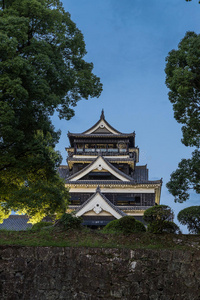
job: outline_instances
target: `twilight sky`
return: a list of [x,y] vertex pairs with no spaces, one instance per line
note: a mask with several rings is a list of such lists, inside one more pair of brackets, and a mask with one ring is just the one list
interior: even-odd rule
[[[83,132],[99,120],[102,108],[104,108],[106,120],[114,127],[124,133],[136,131],[136,144],[140,149],[140,161],[138,165],[148,164],[150,179],[154,180],[163,178],[163,184],[160,203],[170,205],[176,214],[185,207],[199,204],[199,196],[193,193],[189,201],[182,204],[174,203],[173,197],[169,194],[165,186],[171,174],[176,168],[182,158],[189,158],[192,149],[184,146],[181,142],[181,126],[175,121],[171,104],[168,99],[168,91],[165,85],[165,58],[172,49],[176,49],[178,44],[187,31],[194,31],[199,34],[200,24],[200,5],[197,0],[190,2],[182,0],[62,0],[65,10],[70,12],[72,19],[84,35],[88,55],[84,58],[89,62],[93,62],[95,75],[99,76],[103,85],[103,91],[100,98],[80,101],[75,109],[75,117],[69,121],[59,120],[56,116],[52,119],[56,129],[61,129],[62,133],[60,141],[57,147],[63,157],[63,164],[66,164],[66,154],[65,147],[69,145],[66,132]],[[185,233],[187,231],[181,227]]]

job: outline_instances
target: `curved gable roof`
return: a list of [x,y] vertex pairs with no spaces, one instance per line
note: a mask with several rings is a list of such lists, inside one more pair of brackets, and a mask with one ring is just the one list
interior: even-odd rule
[[83,134],[90,134],[94,133],[97,129],[102,128],[106,128],[109,133],[114,134],[121,134],[121,132],[120,132],[110,125],[105,119],[104,110],[102,110],[100,118],[98,122],[96,123],[90,128],[82,133]]
[[97,168],[99,163],[99,166],[108,171],[116,177],[122,181],[132,181],[132,178],[126,174],[119,170],[115,167],[105,158],[101,155],[99,155],[96,159],[84,168],[78,172],[67,178],[67,181],[76,181],[78,180],[87,174],[91,171]]
[[118,219],[124,216],[126,216],[126,214],[108,200],[104,194],[102,194],[100,189],[99,186],[98,186],[95,193],[84,202],[75,212],[76,216],[81,216],[85,214],[87,212],[93,210],[96,204],[100,205],[102,210],[106,211],[110,213],[116,218]]

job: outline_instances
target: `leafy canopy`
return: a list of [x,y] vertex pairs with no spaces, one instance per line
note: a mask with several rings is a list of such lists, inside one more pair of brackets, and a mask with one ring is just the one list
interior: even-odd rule
[[192,206],[187,208],[186,208],[180,211],[177,216],[179,222],[183,225],[187,225],[188,230],[192,233],[200,234],[200,206]]
[[192,155],[191,159],[182,159],[178,166],[177,170],[172,173],[170,181],[166,185],[169,191],[174,197],[175,202],[179,202],[181,203],[189,198],[190,195],[189,192],[192,189],[196,191],[198,193],[200,193],[200,151],[196,150],[192,153]]
[[173,221],[174,215],[173,211],[172,210],[169,206],[165,205],[156,205],[149,208],[150,209],[145,210],[143,217],[144,221],[148,223],[151,223],[157,221],[161,221],[159,222],[166,221]]
[[173,105],[175,119],[180,123],[183,124],[182,129],[183,137],[182,142],[187,146],[195,146],[199,148],[200,144],[200,74],[199,70],[200,62],[200,36],[193,32],[187,32],[185,36],[179,44],[178,46],[178,50],[172,50],[166,59],[167,62],[165,71],[166,73],[166,86],[170,89],[169,94],[169,99]]
[[178,225],[171,221],[164,221],[162,222],[156,221],[149,224],[148,224],[147,228],[147,232],[153,233],[156,234],[170,233],[175,234],[179,234],[181,233],[180,229]]
[[57,175],[57,168],[61,161],[61,155],[54,149],[59,138],[60,132],[56,132],[50,118],[56,110],[61,118],[70,119],[74,114],[73,108],[81,98],[99,97],[102,90],[101,80],[92,73],[93,64],[85,61],[84,57],[86,53],[85,44],[82,34],[70,17],[69,13],[65,12],[59,0],[5,0],[0,2],[0,129],[0,212],[0,216],[9,213],[10,209],[20,210],[39,220],[44,215],[55,212],[64,212],[68,198],[68,194],[61,179]]
[[183,135],[182,142],[185,146],[193,146],[197,149],[192,153],[191,159],[184,159],[180,162],[176,171],[172,173],[171,178],[167,186],[169,190],[175,198],[175,201],[182,202],[189,198],[189,190],[194,189],[198,194],[200,191],[200,178],[199,174],[200,166],[200,89],[200,35],[193,32],[187,32],[185,36],[178,45],[178,50],[172,50],[166,59],[167,62],[165,70],[166,74],[166,84],[169,89],[169,99],[173,105],[174,116],[177,121],[182,124],[182,131]]
[[169,206],[165,205],[157,205],[150,208],[145,211],[143,217],[144,221],[148,223],[147,230],[148,232],[161,234],[162,233],[180,233],[180,230],[178,226],[173,222],[174,214],[172,210]]

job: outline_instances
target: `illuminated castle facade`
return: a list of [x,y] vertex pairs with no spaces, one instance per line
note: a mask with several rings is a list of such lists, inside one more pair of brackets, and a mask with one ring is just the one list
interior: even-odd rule
[[135,133],[121,133],[110,125],[106,120],[104,115],[104,111],[102,111],[99,121],[89,129],[81,133],[68,133],[70,147],[66,149],[68,153],[67,166],[60,166],[59,170],[60,176],[65,179],[66,188],[68,188],[71,196],[68,210],[75,212],[76,216],[81,216],[83,219],[83,224],[90,226],[103,226],[112,220],[121,218],[123,216],[130,215],[135,217],[136,219],[141,220],[144,212],[147,208],[160,203],[160,199],[162,180],[152,181],[148,179],[148,171],[147,166],[138,166],[139,158],[139,148],[135,146]]

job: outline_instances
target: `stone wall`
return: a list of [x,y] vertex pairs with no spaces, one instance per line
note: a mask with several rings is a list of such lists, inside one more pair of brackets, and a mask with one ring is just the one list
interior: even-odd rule
[[185,300],[190,300],[200,299],[200,251],[189,252],[168,250],[145,250],[139,249],[135,250],[121,249],[74,248],[40,247],[0,246],[0,299],[7,300],[16,300],[21,299],[30,300],[55,300],[59,299],[96,300],[100,299],[107,300],[113,299],[130,300],[138,299],[145,300],[150,299],[155,300],[159,299],[174,300],[184,299]]

